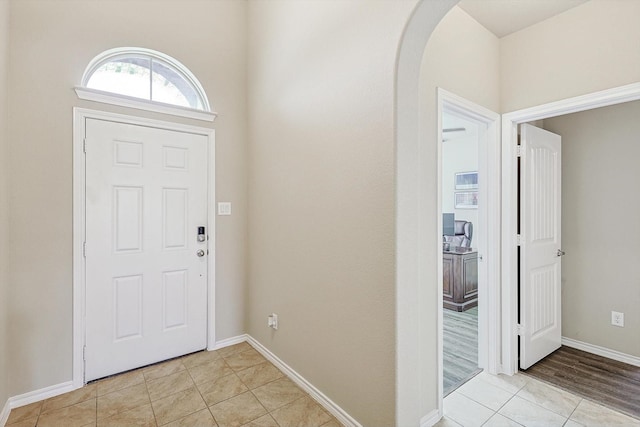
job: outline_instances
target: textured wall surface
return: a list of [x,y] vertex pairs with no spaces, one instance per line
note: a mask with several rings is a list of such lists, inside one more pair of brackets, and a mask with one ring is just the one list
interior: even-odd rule
[[7,299],[8,283],[7,278],[8,256],[7,251],[8,245],[7,230],[9,210],[7,201],[7,168],[8,164],[7,158],[7,65],[9,30],[9,0],[0,0],[0,411],[8,397],[8,367],[6,359],[8,353],[7,326]]
[[[393,426],[395,397],[394,174],[393,82],[397,45],[415,1],[296,1],[260,2],[249,3],[249,96],[250,142],[249,185],[250,215],[250,249],[248,303],[248,331],[365,426]],[[275,332],[265,325],[270,312],[279,314],[280,328]]]
[[501,39],[501,102],[502,112],[507,112],[640,81],[640,53],[638,46],[640,39],[640,28],[637,24],[637,19],[640,14],[640,0],[592,0],[552,18]]

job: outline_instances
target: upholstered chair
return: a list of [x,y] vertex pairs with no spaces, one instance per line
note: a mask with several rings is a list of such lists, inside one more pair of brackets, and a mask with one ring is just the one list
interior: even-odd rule
[[451,247],[465,247],[470,248],[473,234],[473,225],[471,222],[464,220],[455,220],[454,225],[454,235],[452,236],[447,235],[443,236],[445,242],[450,244]]

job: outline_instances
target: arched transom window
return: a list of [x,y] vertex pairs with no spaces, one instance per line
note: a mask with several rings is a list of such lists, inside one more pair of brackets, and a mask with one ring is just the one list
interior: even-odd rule
[[[202,86],[194,75],[183,65],[178,61],[160,52],[142,48],[116,48],[104,52],[93,59],[87,67],[83,76],[81,89],[87,89],[105,93],[144,100],[156,104],[168,105],[207,112],[211,111],[210,106]],[[88,99],[83,96],[76,90],[81,98]],[[92,99],[104,102],[110,102],[104,100]]]

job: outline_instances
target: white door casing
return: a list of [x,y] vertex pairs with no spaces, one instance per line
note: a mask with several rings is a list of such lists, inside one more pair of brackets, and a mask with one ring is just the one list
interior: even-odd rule
[[521,127],[521,179],[520,183],[521,207],[520,211],[521,229],[521,250],[520,307],[521,324],[520,333],[520,367],[525,370],[561,346],[561,167],[561,136],[524,123]]
[[[478,263],[478,295],[479,299],[478,312],[478,357],[479,367],[495,375],[501,371],[500,362],[501,345],[500,322],[500,245],[501,218],[500,205],[500,139],[499,114],[494,112],[441,88],[438,88],[438,135],[442,136],[442,116],[445,112],[463,117],[478,124],[480,129],[479,144],[478,172],[482,175],[482,184],[479,189],[479,195],[482,201],[479,211],[479,224],[474,224],[474,234],[481,229],[482,243],[479,252],[483,259]],[[440,286],[438,286],[438,405],[441,412],[443,405],[443,310],[442,279],[443,275],[442,256],[442,245],[438,241],[438,274]],[[442,213],[442,138],[438,140],[438,185],[437,210]],[[437,215],[438,230],[442,230],[442,215]]]
[[207,195],[207,137],[203,135],[112,121],[87,118],[85,123],[86,167],[86,380],[91,380],[205,348],[207,344],[208,281],[207,276],[207,241],[197,242],[198,226],[208,227]]
[[503,373],[511,375],[518,371],[518,336],[517,327],[518,295],[517,284],[519,275],[518,268],[517,242],[516,238],[518,218],[517,199],[517,155],[516,151],[518,135],[517,129],[520,124],[622,103],[640,100],[640,83],[631,84],[523,109],[504,114],[502,120],[502,170],[503,178],[501,183],[502,197],[502,274],[503,296],[502,317],[503,321],[502,334],[504,344],[502,357]]

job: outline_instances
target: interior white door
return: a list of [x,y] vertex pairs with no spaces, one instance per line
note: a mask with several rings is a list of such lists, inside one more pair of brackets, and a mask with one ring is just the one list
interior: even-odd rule
[[207,227],[207,136],[149,127],[88,118],[86,124],[86,319],[85,380],[92,380],[205,348],[207,336],[207,241],[198,242],[198,227]]
[[521,126],[521,146],[520,219],[521,223],[520,320],[521,327],[520,338],[520,368],[526,369],[561,346],[561,258],[562,254],[561,249],[561,136],[526,124]]

